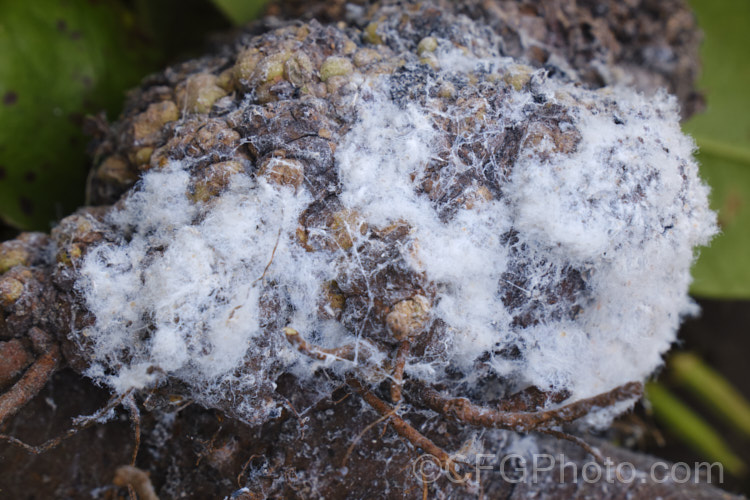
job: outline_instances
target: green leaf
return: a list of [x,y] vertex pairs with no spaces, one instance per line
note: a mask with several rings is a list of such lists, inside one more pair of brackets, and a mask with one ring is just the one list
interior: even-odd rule
[[711,206],[719,212],[719,221],[722,232],[707,248],[703,249],[693,271],[694,281],[691,292],[696,295],[720,298],[750,298],[750,260],[748,256],[750,245],[750,58],[747,53],[750,48],[750,3],[746,0],[727,0],[719,2],[708,0],[690,0],[705,37],[702,49],[703,71],[700,86],[706,93],[707,103],[706,113],[695,116],[683,128],[695,137],[701,151],[698,156],[702,174],[712,187]]
[[742,476],[746,470],[746,464],[731,450],[727,444],[716,431],[698,415],[683,403],[661,384],[656,382],[649,382],[646,388],[646,396],[652,408],[654,415],[665,427],[669,431],[710,461],[720,461],[730,473],[736,476]]
[[85,0],[36,0],[32,1],[0,1],[0,145],[0,218],[20,228],[48,229],[51,222],[82,205],[89,162],[85,152],[87,138],[82,134],[81,123],[85,115],[106,111],[110,118],[115,117],[124,99],[124,91],[138,82],[143,75],[152,68],[155,57],[146,49],[131,13],[113,0],[93,2]]
[[212,0],[215,6],[220,10],[236,25],[242,25],[257,18],[261,14],[266,3],[266,0]]
[[744,434],[750,437],[750,403],[724,377],[709,366],[695,354],[686,352],[680,352],[671,356],[669,364],[673,381],[683,385],[703,400],[708,408]]

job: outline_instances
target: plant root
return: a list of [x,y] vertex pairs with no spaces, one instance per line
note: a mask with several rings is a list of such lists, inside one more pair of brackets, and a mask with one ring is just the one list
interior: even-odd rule
[[[402,397],[402,384],[408,400],[413,404],[428,408],[449,420],[462,424],[485,428],[503,429],[521,433],[536,432],[546,434],[575,443],[601,463],[605,460],[597,450],[578,437],[553,428],[572,422],[588,414],[595,408],[604,408],[623,401],[640,397],[644,391],[640,382],[630,382],[601,394],[550,410],[536,410],[540,401],[556,401],[565,396],[561,394],[548,394],[537,390],[512,396],[500,402],[500,408],[490,408],[475,404],[465,398],[455,398],[443,395],[440,391],[419,381],[403,381],[404,366],[412,345],[407,338],[400,343],[396,356],[390,389],[390,395],[393,402],[400,402]],[[355,376],[349,376],[345,382],[380,414],[380,418],[365,428],[347,450],[342,466],[346,464],[352,450],[365,432],[380,422],[389,421],[397,433],[415,446],[437,458],[444,470],[463,480],[456,469],[454,460],[445,451],[419,432],[397,414],[399,407],[393,408],[369,390]],[[349,345],[335,349],[325,349],[307,342],[295,329],[285,328],[284,332],[288,341],[302,353],[316,360],[327,361],[332,358],[353,361],[354,349]]]
[[141,419],[140,412],[134,397],[133,397],[131,392],[122,402],[123,407],[128,410],[133,427],[134,435],[134,448],[132,454],[130,466],[135,466],[137,456],[139,451],[141,438]]
[[111,411],[119,405],[132,393],[132,389],[123,394],[111,398],[106,405],[92,415],[78,418],[74,420],[74,426],[63,434],[47,441],[39,445],[30,445],[14,437],[2,434],[0,434],[0,441],[4,441],[17,446],[32,454],[37,455],[41,454],[60,445],[65,440],[100,421]]
[[423,435],[402,418],[396,414],[395,409],[372,393],[361,384],[359,380],[350,376],[347,380],[347,384],[356,392],[374,409],[381,415],[388,418],[392,426],[397,433],[408,441],[416,448],[418,448],[438,459],[443,469],[452,474],[454,478],[461,482],[466,481],[468,477],[462,477],[456,469],[456,463],[447,452],[435,444],[428,438]]
[[326,361],[332,358],[350,361],[354,361],[354,348],[349,345],[332,349],[326,349],[312,344],[307,341],[295,330],[291,328],[284,328],[286,339],[302,353],[313,359],[321,361]]
[[115,486],[122,487],[128,487],[129,491],[133,490],[139,500],[159,500],[150,479],[148,473],[132,465],[125,465],[117,468],[112,482]]
[[546,434],[556,437],[556,438],[569,441],[575,444],[594,457],[595,461],[601,465],[605,465],[605,461],[604,458],[598,450],[587,443],[581,438],[565,432],[552,429],[542,428],[544,429],[536,429],[535,432]]
[[579,437],[550,428],[572,422],[586,415],[594,408],[611,406],[616,403],[641,396],[643,391],[642,383],[636,382],[627,383],[610,391],[551,410],[525,411],[507,411],[475,405],[465,398],[451,398],[443,396],[439,391],[419,382],[410,382],[408,396],[450,420],[479,427],[504,429],[516,432],[536,432],[546,434],[572,442],[594,457],[597,462],[604,464],[604,459],[600,453]]
[[586,415],[595,408],[604,408],[619,402],[640,397],[644,388],[640,382],[632,382],[619,386],[608,392],[574,402],[556,409],[526,412],[504,411],[473,404],[467,398],[453,398],[444,396],[438,391],[420,382],[410,381],[407,386],[410,390],[406,393],[411,399],[456,422],[487,428],[496,428],[510,430],[517,432],[528,432],[572,422]]
[[6,419],[15,414],[27,404],[40,392],[59,365],[61,356],[59,347],[49,339],[46,333],[37,328],[32,328],[29,335],[35,347],[42,351],[40,357],[29,367],[21,378],[5,393],[0,398],[0,424],[2,424]]
[[408,340],[402,340],[398,348],[394,365],[393,375],[393,379],[391,383],[390,391],[391,401],[395,404],[400,402],[402,394],[403,375],[407,357],[408,357],[411,350],[411,342]]
[[346,452],[342,461],[341,468],[345,467],[352,452],[356,446],[367,432],[380,423],[390,418],[394,414],[398,411],[399,407],[395,407],[392,411],[385,415],[380,416],[377,420],[369,424],[359,433],[348,447]]

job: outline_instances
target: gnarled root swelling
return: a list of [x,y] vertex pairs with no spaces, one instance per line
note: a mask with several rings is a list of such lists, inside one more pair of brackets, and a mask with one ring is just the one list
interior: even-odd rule
[[[0,246],[0,352],[9,354],[0,364],[0,425],[20,413],[62,364],[112,390],[112,399],[91,417],[77,421],[69,431],[36,447],[4,434],[1,439],[34,454],[46,451],[124,406],[137,436],[132,454],[119,462],[136,466],[146,421],[160,412],[193,412],[197,406],[215,411],[236,434],[236,441],[210,438],[201,456],[225,477],[239,476],[255,489],[247,496],[323,496],[351,490],[354,497],[397,490],[449,495],[506,486],[467,480],[451,450],[476,456],[485,444],[502,452],[524,432],[570,440],[601,460],[601,453],[566,431],[584,421],[606,422],[642,395],[640,383],[660,365],[662,355],[675,339],[678,318],[695,310],[687,294],[695,246],[707,243],[717,228],[693,156],[694,143],[680,131],[679,120],[696,108],[697,30],[682,0],[564,2],[491,0],[345,3],[337,0],[312,7],[334,24],[270,19],[253,24],[216,54],[169,68],[133,91],[118,122],[100,125],[88,190],[91,205],[63,219],[49,236],[30,232]],[[430,486],[425,474],[406,474],[417,448],[433,457],[455,483]],[[270,6],[277,15],[300,15],[296,1]],[[376,446],[360,437],[382,424],[396,432],[382,432]],[[297,439],[308,444],[287,455],[278,448]],[[373,462],[396,469],[380,479]],[[137,480],[137,469],[122,469]]]

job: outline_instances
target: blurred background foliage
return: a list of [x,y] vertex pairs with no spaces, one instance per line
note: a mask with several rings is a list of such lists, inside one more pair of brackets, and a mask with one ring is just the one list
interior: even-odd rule
[[747,53],[750,48],[750,0],[689,0],[704,34],[704,41],[701,50],[703,69],[699,86],[706,94],[706,111],[695,116],[684,125],[685,131],[694,136],[699,147],[698,158],[703,176],[712,187],[711,204],[718,212],[722,234],[713,240],[709,248],[703,249],[693,272],[694,280],[692,291],[695,295],[720,298],[750,298],[750,58]]
[[[145,76],[174,61],[201,53],[211,35],[251,21],[262,12],[265,0],[0,0],[0,222],[0,239],[26,229],[48,230],[56,220],[83,204],[89,161],[82,125],[86,116],[104,112],[109,121],[116,119],[127,91]],[[750,295],[750,58],[746,53],[750,46],[750,0],[689,0],[705,35],[702,51],[703,71],[699,86],[706,94],[706,110],[685,123],[683,128],[697,140],[702,175],[712,187],[711,204],[718,213],[722,232],[708,248],[702,249],[694,271],[693,295],[703,299],[702,305],[737,304],[745,309]],[[736,453],[750,442],[750,403],[720,374],[728,369],[713,360],[717,371],[704,362],[700,353],[682,351],[673,355],[661,380],[649,384],[647,411],[673,438],[695,452],[698,459],[723,461],[729,474],[746,477],[748,453]],[[740,349],[750,344],[733,332],[727,350]],[[704,339],[721,322],[716,320],[700,338]],[[746,324],[732,327],[741,335],[748,333]],[[726,435],[738,436],[738,442],[730,442]],[[699,347],[708,353],[711,343]]]
[[48,230],[54,222],[84,203],[85,180],[89,165],[86,149],[87,138],[82,131],[84,117],[104,112],[110,121],[118,116],[126,92],[148,74],[179,58],[184,58],[200,51],[210,33],[221,31],[256,17],[263,6],[263,1],[207,0],[38,0],[32,1],[0,0],[0,217],[6,225],[22,229]]
[[721,461],[735,488],[750,492],[748,473],[750,451],[750,404],[742,393],[749,389],[746,354],[750,351],[748,302],[750,291],[750,59],[747,52],[750,47],[750,2],[746,0],[688,0],[704,33],[701,55],[703,68],[698,85],[705,94],[707,108],[684,124],[683,129],[695,138],[699,150],[697,155],[702,175],[711,187],[711,207],[717,211],[721,234],[714,239],[709,247],[702,249],[693,270],[692,294],[700,299],[704,317],[690,322],[681,330],[682,349],[671,354],[667,360],[666,373],[647,385],[648,410],[673,441],[679,442],[694,454],[695,460]]
[[113,117],[121,104],[123,90],[135,83],[156,64],[155,54],[142,36],[131,11],[114,2],[95,4],[82,0],[63,2],[55,0],[23,1],[3,0],[0,5],[0,213],[6,222],[16,227],[47,229],[51,222],[80,205],[88,163],[85,152],[86,139],[80,131],[85,115],[104,110]]

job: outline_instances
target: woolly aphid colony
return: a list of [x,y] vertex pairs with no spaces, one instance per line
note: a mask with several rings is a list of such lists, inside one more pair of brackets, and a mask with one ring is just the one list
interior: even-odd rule
[[[502,42],[494,32],[460,15],[427,16],[427,5],[362,28],[290,23],[257,37],[246,36],[218,57],[204,59],[147,86],[121,128],[134,127],[130,144],[140,147],[141,179],[96,226],[103,237],[86,251],[76,270],[76,287],[94,321],[73,333],[90,362],[87,374],[118,392],[169,385],[204,406],[219,408],[245,421],[259,423],[277,415],[284,403],[274,390],[281,374],[293,374],[302,391],[330,391],[316,373],[370,387],[407,380],[482,404],[532,386],[564,397],[557,404],[570,405],[651,375],[672,343],[681,318],[697,311],[687,294],[696,245],[705,245],[717,229],[693,156],[694,142],[680,132],[677,100],[663,92],[646,97],[622,85],[592,91],[578,83],[574,70],[552,76],[501,55]],[[588,414],[589,423],[603,425],[634,400],[634,395]],[[154,149],[138,125],[164,140]]]

